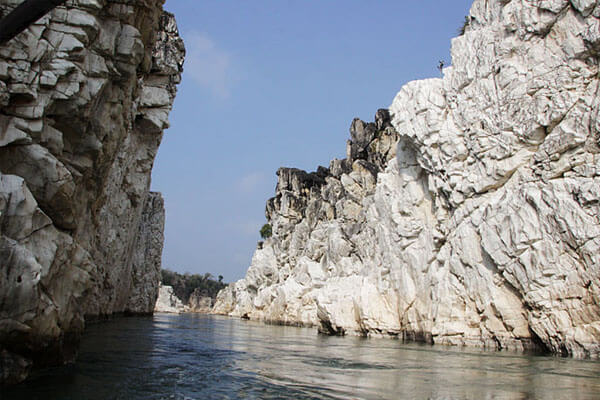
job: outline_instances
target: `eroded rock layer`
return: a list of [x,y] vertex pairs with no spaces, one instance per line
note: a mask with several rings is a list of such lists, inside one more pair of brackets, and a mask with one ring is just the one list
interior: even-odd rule
[[[23,379],[32,365],[42,366],[70,359],[86,316],[97,316],[123,312],[152,312],[158,291],[163,215],[162,200],[158,195],[149,195],[150,173],[181,75],[184,51],[173,16],[162,11],[163,0],[68,0],[0,49],[0,379],[9,383]],[[18,0],[0,0],[0,11],[5,15],[22,1]]]
[[598,357],[600,353],[600,146],[599,92],[600,6],[594,0],[475,0],[463,35],[452,41],[452,66],[444,70],[443,78],[412,82],[402,88],[389,109],[377,112],[375,124],[353,121],[346,159],[310,174],[295,169],[280,169],[275,198],[268,201],[266,214],[274,235],[256,250],[246,277],[220,293],[214,312],[280,322],[318,325],[322,331],[334,334],[390,335],[445,344],[518,349],[537,347],[564,354]]

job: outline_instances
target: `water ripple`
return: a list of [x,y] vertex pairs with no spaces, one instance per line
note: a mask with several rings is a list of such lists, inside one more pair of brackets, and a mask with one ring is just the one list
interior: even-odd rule
[[0,399],[88,400],[103,399],[172,399],[176,400],[201,399],[400,399],[424,398],[435,399],[597,399],[600,392],[600,361],[580,361],[562,358],[491,352],[403,343],[394,340],[320,336],[310,329],[269,325],[227,318],[198,315],[158,315],[153,318],[126,318],[90,326],[85,335],[78,362],[70,366],[43,371],[26,384],[0,391]]

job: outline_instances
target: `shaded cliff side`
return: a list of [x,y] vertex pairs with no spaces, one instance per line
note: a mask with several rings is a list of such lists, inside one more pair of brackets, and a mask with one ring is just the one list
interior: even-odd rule
[[[185,51],[173,16],[162,10],[163,0],[68,0],[0,49],[0,378],[5,384],[23,379],[31,367],[55,364],[72,359],[85,318],[120,313],[152,313],[158,290],[164,216],[160,195],[149,194],[150,174],[180,79]],[[0,0],[0,10],[5,14],[21,1]]]
[[388,335],[437,343],[505,349],[540,348],[563,354],[598,357],[600,353],[600,113],[599,90],[600,6],[593,0],[474,0],[464,34],[452,41],[452,66],[444,70],[443,78],[411,82],[403,87],[388,110],[378,110],[374,123],[352,122],[346,160],[336,160],[312,173],[286,168],[279,169],[276,197],[268,201],[266,215],[274,233],[255,253],[246,277],[220,292],[213,312],[285,323],[314,325],[329,334]]

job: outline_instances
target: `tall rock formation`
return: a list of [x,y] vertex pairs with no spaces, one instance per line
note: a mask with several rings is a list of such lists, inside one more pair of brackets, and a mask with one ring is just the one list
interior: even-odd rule
[[[149,195],[150,173],[182,71],[184,50],[173,16],[162,11],[163,0],[71,0],[54,10],[0,49],[0,380],[7,383],[23,379],[32,365],[43,366],[71,359],[86,316],[91,317],[123,312],[152,313],[158,292],[163,219],[162,200],[157,194]],[[0,10],[4,15],[21,2],[16,0],[0,0]]]
[[127,276],[131,279],[128,303],[126,307],[127,312],[136,313],[153,313],[158,296],[161,277],[161,261],[164,239],[164,232],[165,216],[164,201],[161,194],[156,192],[150,192],[146,199],[133,249],[131,274]]
[[275,198],[268,201],[266,214],[274,234],[255,253],[246,277],[220,293],[214,312],[286,323],[315,324],[324,332],[339,334],[389,335],[446,344],[518,349],[537,347],[564,354],[596,357],[600,355],[600,107],[599,95],[600,7],[595,0],[474,0],[464,35],[452,40],[452,66],[445,69],[443,78],[412,82],[402,88],[389,109],[377,112],[375,124],[354,120],[346,158],[310,174],[295,169],[280,169]]

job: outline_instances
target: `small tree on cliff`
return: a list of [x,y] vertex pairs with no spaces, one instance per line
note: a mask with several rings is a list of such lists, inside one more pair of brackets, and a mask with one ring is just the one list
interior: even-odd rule
[[198,274],[192,274],[188,273],[182,274],[164,269],[161,271],[162,275],[162,284],[165,285],[172,286],[175,294],[184,304],[188,303],[190,296],[195,290],[199,290],[201,296],[206,296],[215,299],[218,292],[222,289],[227,286],[223,281],[223,277],[219,274],[219,281],[214,280],[212,274],[206,273],[202,275]]
[[471,17],[468,15],[464,17],[464,20],[458,30],[458,35],[461,36],[465,34],[467,28],[471,22]]
[[260,230],[260,234],[263,239],[266,239],[271,237],[272,235],[272,228],[270,224],[264,224]]

